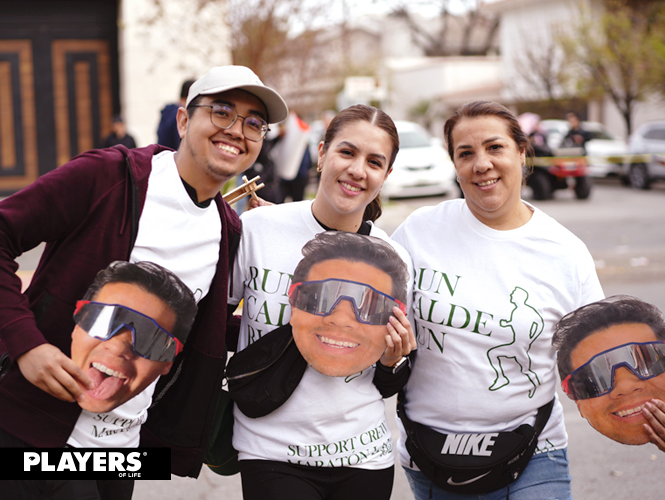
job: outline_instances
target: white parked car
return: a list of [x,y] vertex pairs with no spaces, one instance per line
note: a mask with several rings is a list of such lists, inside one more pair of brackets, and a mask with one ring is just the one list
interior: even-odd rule
[[393,170],[383,185],[382,194],[387,198],[413,197],[445,194],[457,190],[455,179],[456,175],[453,164],[439,139],[433,137],[422,127],[416,123],[405,121],[395,121],[400,141],[400,149],[393,166]]
[[665,180],[665,121],[654,121],[642,125],[633,132],[629,140],[629,154],[624,165],[624,174],[629,180],[632,186],[639,189],[649,189],[653,181],[660,180]]
[[[627,154],[627,146],[626,142],[611,135],[602,123],[585,121],[581,123],[581,128],[591,133],[592,137],[585,145],[589,168],[589,175],[593,177],[622,176],[623,155]],[[579,148],[565,148],[563,143],[564,139],[570,128],[568,121],[564,120],[542,120],[540,126],[548,132],[547,142],[554,154],[560,156],[566,156],[576,154],[573,150]]]

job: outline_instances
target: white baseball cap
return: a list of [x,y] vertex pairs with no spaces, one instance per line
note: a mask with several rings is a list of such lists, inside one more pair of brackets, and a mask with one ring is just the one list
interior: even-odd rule
[[288,108],[286,103],[276,91],[264,85],[255,73],[247,67],[234,65],[214,67],[205,75],[191,84],[186,102],[186,108],[197,95],[206,95],[215,94],[233,89],[242,89],[254,95],[262,101],[267,110],[269,123],[278,123],[286,119],[288,115]]

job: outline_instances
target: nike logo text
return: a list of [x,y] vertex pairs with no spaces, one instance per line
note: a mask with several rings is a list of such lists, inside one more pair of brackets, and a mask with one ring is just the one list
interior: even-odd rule
[[494,438],[498,436],[498,433],[490,433],[486,434],[448,434],[440,454],[461,455],[491,456],[492,452],[489,448],[494,444]]

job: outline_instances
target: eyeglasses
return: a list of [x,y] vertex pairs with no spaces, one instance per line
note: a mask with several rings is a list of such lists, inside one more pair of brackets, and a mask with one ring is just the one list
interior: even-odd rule
[[264,138],[269,129],[268,124],[260,117],[255,115],[251,115],[247,117],[240,116],[233,107],[223,104],[191,104],[190,107],[207,107],[212,109],[210,115],[212,124],[217,127],[225,130],[231,128],[239,117],[243,120],[242,132],[245,138],[250,141],[257,142]]
[[370,286],[362,283],[338,279],[326,279],[328,280],[303,282],[292,284],[289,290],[290,304],[295,308],[311,314],[322,316],[327,316],[335,309],[342,300],[348,300],[353,305],[356,317],[359,322],[372,325],[386,325],[392,313],[393,307],[397,307],[406,314],[406,306],[398,300],[377,290]]
[[665,341],[642,343],[630,343],[599,353],[574,371],[562,381],[562,388],[569,398],[575,400],[581,400],[599,397],[609,393],[613,388],[614,374],[617,368],[624,366],[639,378],[643,380],[649,379],[665,373]]
[[183,348],[183,344],[170,333],[157,324],[155,320],[135,310],[116,304],[107,304],[82,300],[77,302],[74,318],[75,323],[92,337],[104,341],[108,340],[125,329],[131,330],[132,336],[132,349],[135,354],[152,361],[173,361]]

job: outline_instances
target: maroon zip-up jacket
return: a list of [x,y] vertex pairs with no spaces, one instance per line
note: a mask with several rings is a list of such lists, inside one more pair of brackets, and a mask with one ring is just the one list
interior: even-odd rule
[[[153,146],[129,150],[123,146],[83,153],[0,203],[0,353],[7,353],[11,361],[40,344],[50,342],[69,356],[75,302],[81,298],[99,270],[116,260],[129,260],[146,196],[152,156],[168,148]],[[199,302],[197,317],[182,354],[178,356],[169,374],[160,378],[147,421],[141,428],[141,446],[170,446],[172,450],[172,473],[183,476],[198,477],[206,449],[226,360],[225,336],[227,315],[226,311],[230,255],[234,255],[240,231],[239,217],[219,195],[215,198],[222,222],[222,236],[216,273],[207,296]],[[15,363],[3,371],[0,380],[0,428],[35,447],[64,447],[80,412],[80,406],[52,397],[26,380]],[[45,241],[46,246],[29,288],[22,294],[15,258]]]

